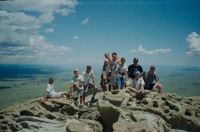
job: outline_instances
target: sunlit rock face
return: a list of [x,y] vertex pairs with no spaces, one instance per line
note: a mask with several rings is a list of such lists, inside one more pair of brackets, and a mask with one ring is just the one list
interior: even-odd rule
[[86,98],[87,103],[80,108],[77,101],[73,99],[58,98],[52,99],[42,102],[38,99],[34,99],[21,104],[14,105],[1,111],[0,114],[0,131],[42,131],[54,131],[60,132],[65,131],[70,132],[74,131],[81,132],[85,131],[90,132],[114,131],[119,132],[123,131],[127,132],[131,131],[138,132],[145,131],[149,132],[156,131],[166,132],[171,131],[200,131],[200,97],[181,97],[170,93],[160,94],[148,91],[138,91],[131,88],[127,88],[123,90],[103,93],[101,92],[96,95],[96,99],[94,102],[90,102],[91,96],[87,97]]

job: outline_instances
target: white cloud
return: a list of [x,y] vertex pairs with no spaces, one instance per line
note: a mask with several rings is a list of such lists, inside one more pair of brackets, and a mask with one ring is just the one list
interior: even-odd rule
[[86,18],[80,23],[84,25],[88,23],[89,22],[89,18]]
[[75,39],[75,40],[80,38],[78,36],[74,36],[73,39]]
[[52,28],[47,28],[43,31],[46,33],[50,33],[54,32],[54,29]]
[[197,32],[193,32],[189,35],[188,36],[186,39],[189,44],[188,49],[186,53],[187,54],[200,54],[200,38],[199,34],[195,33]]
[[139,45],[138,49],[133,49],[128,52],[136,53],[145,54],[153,55],[161,53],[166,53],[171,52],[171,49],[167,48],[169,49],[160,49],[150,50],[146,50],[145,47],[144,49],[142,45]]
[[[74,9],[77,4],[77,0],[59,0],[55,1],[49,0],[34,1],[18,0],[14,0],[16,1],[1,2],[0,19],[0,60],[12,59],[17,62],[17,59],[36,59],[41,60],[42,58],[46,58],[59,55],[64,54],[70,51],[72,49],[65,45],[61,45],[49,42],[44,36],[39,33],[40,29],[46,24],[51,24],[54,19],[55,14],[65,15],[66,17],[70,13],[74,12]],[[43,31],[47,33],[54,32],[54,28],[48,28]],[[32,15],[36,13],[38,15]]]

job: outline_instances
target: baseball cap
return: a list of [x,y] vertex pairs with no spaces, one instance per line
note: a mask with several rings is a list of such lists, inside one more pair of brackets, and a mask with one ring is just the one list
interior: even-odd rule
[[91,68],[91,65],[87,65],[87,68]]
[[134,58],[133,61],[138,61],[138,58]]
[[153,63],[153,66],[152,64],[150,68],[152,68],[156,69],[156,67]]
[[141,72],[138,71],[134,72],[134,74],[141,74],[139,73]]
[[79,70],[76,68],[75,67],[74,72]]

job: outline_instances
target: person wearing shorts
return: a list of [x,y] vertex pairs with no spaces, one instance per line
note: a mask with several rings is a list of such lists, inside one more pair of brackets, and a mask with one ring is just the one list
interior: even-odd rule
[[[90,69],[92,69],[91,65],[87,65],[86,69],[87,70],[83,72],[82,75],[84,79],[84,84],[83,85],[84,89],[83,98],[83,102],[85,105],[85,96],[89,88],[92,88],[93,90],[93,95],[91,99],[92,102],[95,98],[96,92],[97,94],[98,88],[97,89],[95,79],[94,76],[94,72]],[[90,79],[92,78],[93,82],[93,84],[90,83]]]
[[[156,73],[155,72],[156,67],[155,65],[151,65],[150,68],[151,69],[147,72],[143,72],[141,75],[141,77],[143,77],[145,84],[144,89],[154,91],[157,89],[158,89],[158,93],[162,93],[162,86],[159,81],[159,79]],[[155,80],[155,84],[154,82]]]
[[74,75],[75,75],[72,79],[71,83],[70,84],[70,91],[72,94],[73,96],[73,91],[75,91],[76,90],[80,98],[80,106],[84,104],[82,104],[83,102],[83,92],[84,88],[83,87],[84,79],[82,75],[79,75],[79,73],[78,69],[75,69],[74,71]]
[[50,77],[52,78],[49,78],[49,84],[48,82],[47,87],[44,97],[45,101],[47,98],[53,98],[66,97],[64,98],[68,97],[68,92],[55,92],[54,87],[54,78]]

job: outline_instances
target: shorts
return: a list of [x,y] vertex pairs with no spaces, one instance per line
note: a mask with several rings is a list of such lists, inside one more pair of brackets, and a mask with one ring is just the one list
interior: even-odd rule
[[57,92],[57,93],[49,95],[48,97],[51,98],[57,98],[61,97],[61,96],[63,92]]
[[125,86],[125,78],[123,77],[117,77],[117,85],[119,88],[120,86],[122,90]]
[[89,84],[84,86],[84,93],[87,93],[88,91],[88,89],[90,89],[94,87],[94,85],[90,83]]
[[84,89],[80,88],[76,88],[77,92],[77,93],[79,96],[83,96],[83,93]]
[[148,90],[152,90],[155,84],[155,83],[151,84],[150,84],[146,86],[144,86],[144,89]]
[[101,80],[100,84],[102,87],[105,86],[110,83],[110,79],[105,79],[107,80],[107,84],[103,78],[103,75],[101,75]]
[[110,83],[111,86],[117,86],[117,78],[116,80],[116,84],[114,81],[114,76],[111,76]]

